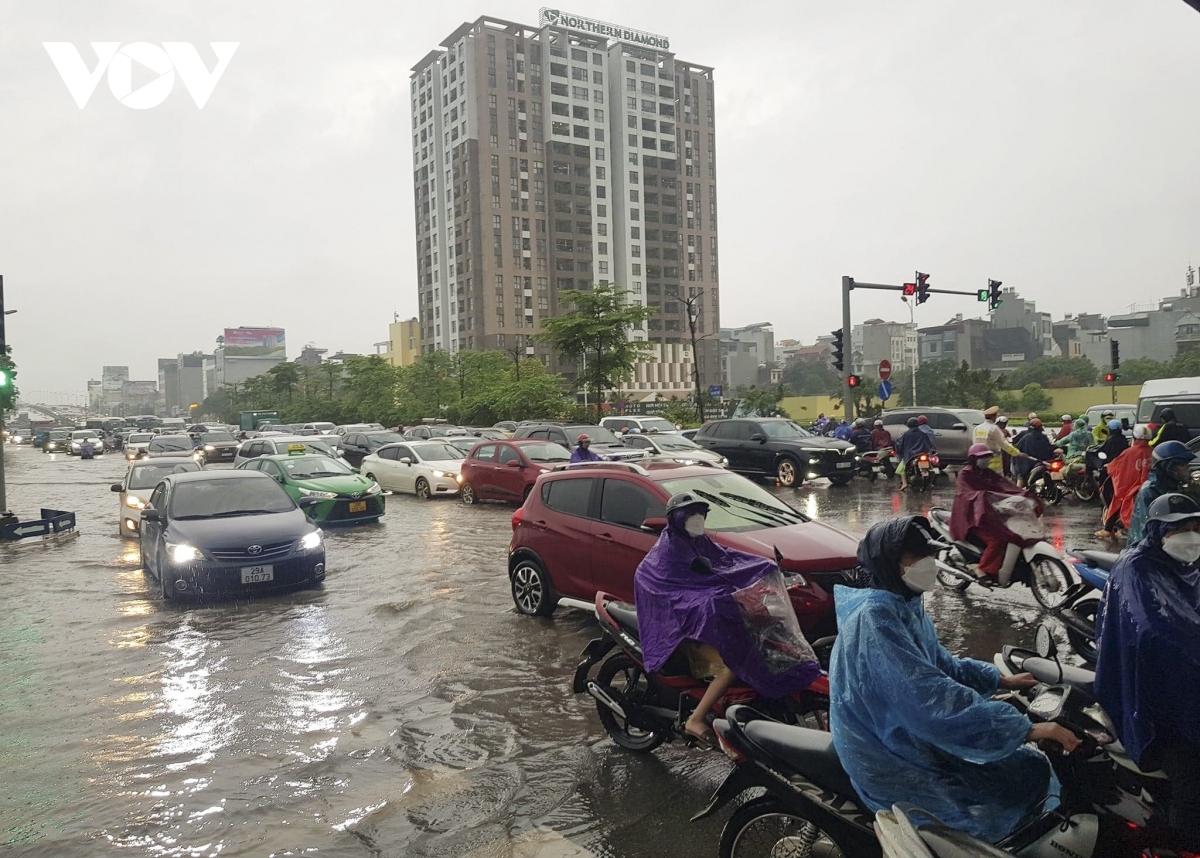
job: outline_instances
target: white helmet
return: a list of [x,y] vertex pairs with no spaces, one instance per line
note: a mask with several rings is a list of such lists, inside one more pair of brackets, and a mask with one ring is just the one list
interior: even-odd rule
[[1063,414],[1061,418],[1062,422],[1066,423],[1067,422],[1072,422],[1073,420],[1072,415],[1068,414]]
[[1151,433],[1149,427],[1145,425],[1136,425],[1133,430],[1133,437],[1137,440],[1149,440]]

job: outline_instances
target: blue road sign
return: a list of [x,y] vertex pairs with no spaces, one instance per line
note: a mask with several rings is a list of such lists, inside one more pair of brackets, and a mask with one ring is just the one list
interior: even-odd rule
[[877,392],[880,400],[885,402],[892,396],[892,386],[890,381],[885,380],[885,381],[880,382]]
[[709,395],[712,397],[721,397],[723,393],[723,388],[719,385],[714,385],[709,387]]

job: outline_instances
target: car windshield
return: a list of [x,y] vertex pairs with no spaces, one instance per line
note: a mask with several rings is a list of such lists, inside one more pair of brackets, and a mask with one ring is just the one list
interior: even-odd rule
[[222,442],[235,442],[234,438],[230,433],[222,431],[211,431],[202,433],[202,439],[205,443]]
[[291,498],[276,481],[257,475],[248,475],[240,478],[224,478],[181,483],[174,488],[170,503],[170,516],[175,519],[189,519],[286,512],[296,507]]
[[655,442],[663,451],[689,451],[699,449],[699,446],[690,440],[679,436],[672,436],[668,437],[655,438]]
[[571,455],[570,451],[556,443],[540,443],[536,444],[521,445],[520,449],[530,461],[541,463],[568,462]]
[[1163,423],[1162,412],[1167,409],[1171,409],[1174,413],[1177,421],[1186,427],[1200,427],[1200,403],[1194,402],[1159,402],[1155,407],[1150,422],[1158,424]]
[[442,461],[463,459],[467,456],[463,450],[449,443],[431,443],[427,444],[415,445],[412,448],[420,461]]
[[764,421],[761,426],[768,438],[775,440],[785,440],[814,437],[810,433],[792,421]]
[[148,443],[155,437],[153,433],[135,433],[128,436],[127,443],[131,444]]
[[188,436],[156,436],[150,443],[149,448],[151,452],[190,452],[193,448],[193,444],[191,440]]
[[335,424],[327,422],[316,422],[308,425],[312,428],[323,432],[327,431],[331,431],[335,428]]
[[791,525],[808,521],[806,517],[776,498],[754,483],[736,474],[724,473],[662,481],[661,486],[671,495],[683,492],[691,492],[707,501],[710,505],[705,527],[710,532],[737,532],[767,529]]
[[955,409],[954,412],[961,420],[969,424],[978,425],[985,422],[985,417],[982,411],[971,409]]
[[605,427],[596,426],[578,425],[565,427],[566,434],[571,443],[575,444],[579,435],[584,434],[588,435],[592,443],[619,445],[623,444],[615,434]]
[[306,456],[287,460],[279,463],[293,480],[305,480],[336,476],[341,476],[353,474],[353,470],[341,461],[337,459],[332,459],[322,456]]
[[65,431],[51,431],[48,437],[52,440],[67,440],[71,437],[69,433]]
[[640,428],[644,433],[651,429],[656,429],[660,432],[673,433],[678,431],[675,425],[663,418],[654,418],[650,419],[642,419]]
[[71,436],[72,440],[83,440],[96,437],[96,433],[92,430],[80,430],[72,432]]
[[465,437],[455,437],[447,438],[445,443],[452,445],[464,451],[469,452],[481,439],[470,436]]
[[154,488],[164,477],[170,474],[183,473],[200,470],[199,465],[191,461],[182,463],[157,463],[149,462],[135,466],[131,472],[127,488],[131,490],[141,490]]
[[387,444],[402,442],[405,440],[402,435],[396,433],[385,432],[381,433],[374,433],[367,435],[369,449],[373,451]]

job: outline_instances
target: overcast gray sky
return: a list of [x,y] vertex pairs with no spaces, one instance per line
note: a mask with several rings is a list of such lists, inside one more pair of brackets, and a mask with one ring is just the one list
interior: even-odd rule
[[[716,67],[722,324],[773,321],[777,336],[810,340],[840,325],[839,277],[899,283],[920,267],[937,287],[977,289],[993,276],[1050,312],[1117,312],[1181,289],[1188,264],[1200,261],[1200,15],[1178,0],[905,0],[738,2],[622,2],[564,4],[564,10],[668,35],[680,58]],[[0,271],[5,277],[9,334],[25,391],[81,391],[103,364],[129,364],[134,378],[155,378],[157,357],[211,347],[222,328],[271,324],[286,327],[291,357],[306,343],[369,354],[395,313],[416,314],[408,69],[461,23],[484,14],[535,24],[538,2],[428,2],[16,2],[1,0],[0,9]],[[178,78],[171,96],[151,110],[121,106],[102,78],[86,108],[79,110],[41,43],[73,42],[91,69],[96,61],[88,42],[192,42],[211,69],[211,41],[241,42],[205,108],[199,111]],[[897,296],[856,294],[854,318],[908,316]],[[971,299],[936,296],[918,312],[923,325],[980,309]]]

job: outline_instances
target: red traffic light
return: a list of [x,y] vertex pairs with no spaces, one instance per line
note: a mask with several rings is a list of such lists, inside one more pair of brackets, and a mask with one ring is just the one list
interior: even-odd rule
[[860,376],[854,375],[850,375],[847,379],[848,386],[853,389],[858,387],[862,385],[862,380]]
[[1105,383],[1114,383],[1118,380],[1119,376],[1115,373],[1110,372],[1105,374],[1104,379]]
[[903,296],[908,297],[914,296],[916,293],[916,283],[905,283],[903,286],[903,290],[902,292]]

